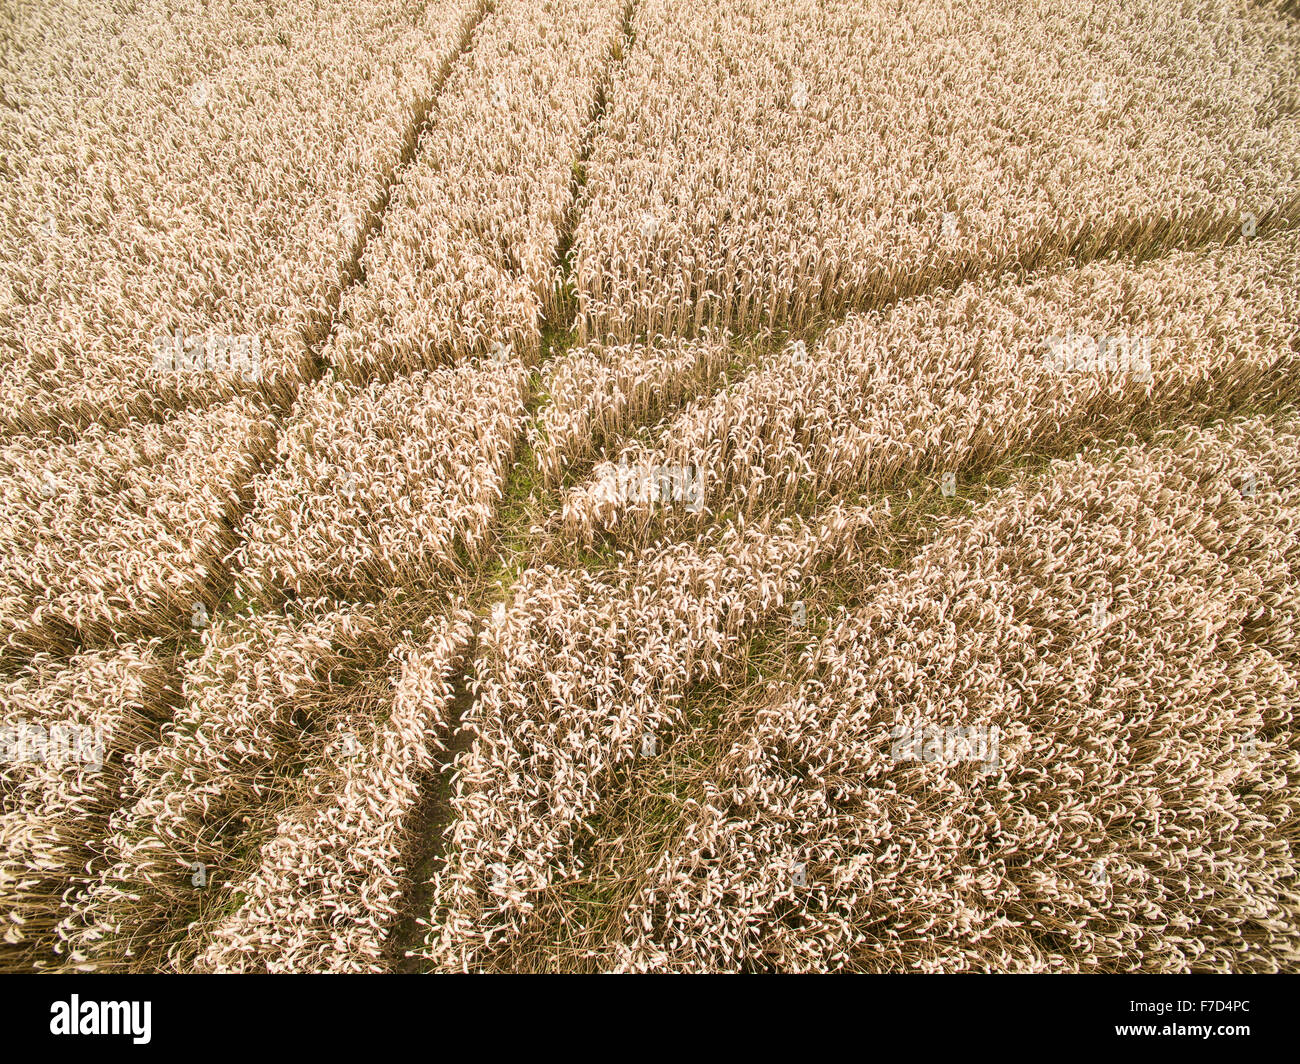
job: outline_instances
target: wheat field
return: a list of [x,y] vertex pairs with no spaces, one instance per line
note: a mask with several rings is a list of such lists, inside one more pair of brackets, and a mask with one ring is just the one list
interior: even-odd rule
[[1300,968],[1300,16],[1275,0],[430,0],[14,0],[0,14],[0,972],[220,973],[967,972],[1279,972]]

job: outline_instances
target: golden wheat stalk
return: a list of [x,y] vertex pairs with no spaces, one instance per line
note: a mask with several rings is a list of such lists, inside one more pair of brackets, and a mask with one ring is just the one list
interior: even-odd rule
[[877,520],[872,511],[833,510],[815,525],[798,523],[768,528],[729,527],[715,536],[634,555],[604,575],[551,568],[528,570],[518,582],[511,600],[495,609],[480,633],[474,705],[464,721],[474,741],[457,760],[448,856],[435,877],[433,914],[424,949],[439,967],[451,970],[478,966],[498,952],[518,948],[562,885],[582,873],[582,827],[612,779],[683,725],[683,698],[692,685],[731,675],[746,633],[784,605],[815,563],[852,556],[856,537]]

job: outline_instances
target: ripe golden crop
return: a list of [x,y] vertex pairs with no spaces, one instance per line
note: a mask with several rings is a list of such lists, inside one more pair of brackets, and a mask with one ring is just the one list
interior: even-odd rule
[[1300,965],[1300,913],[1294,889],[1300,676],[1300,27],[1289,3],[1246,0],[914,0],[278,0],[271,4],[39,0],[0,12],[0,968],[162,972],[610,971],[1279,971]]

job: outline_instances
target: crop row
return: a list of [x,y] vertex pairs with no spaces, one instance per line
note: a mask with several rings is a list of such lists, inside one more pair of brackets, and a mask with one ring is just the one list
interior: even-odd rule
[[761,324],[803,330],[822,319],[1009,267],[1050,267],[1075,254],[1140,256],[1300,221],[1300,133],[1294,72],[1300,64],[1300,24],[1253,5],[1206,0],[1172,6],[1156,0],[1085,0],[1081,3],[922,2],[647,0],[637,8],[636,45],[611,82],[606,129],[586,166],[585,209],[572,246],[580,337],[605,341],[688,333],[710,323],[745,335]]
[[[830,633],[806,656],[807,675],[754,704],[738,701],[720,728],[723,755],[658,851],[624,838],[625,860],[649,862],[603,953],[603,966],[637,970],[1288,971],[1300,958],[1294,872],[1298,845],[1295,797],[1300,768],[1295,716],[1300,683],[1300,543],[1293,534],[1300,511],[1300,427],[1293,415],[1170,433],[1155,443],[1060,462],[1045,479],[1013,489],[956,525],[859,607],[832,620]],[[975,734],[978,751],[953,740]]]
[[[126,12],[102,0],[58,0],[17,13],[2,57],[5,106],[0,109],[0,311],[0,424],[8,431],[40,431],[65,422],[118,424],[131,414],[155,417],[170,407],[223,399],[255,388],[287,400],[310,368],[310,345],[330,314],[389,178],[406,151],[413,123],[459,48],[464,27],[477,13],[470,0],[426,4],[418,0],[287,0],[269,9],[231,0],[195,7],[183,0],[143,0]],[[261,349],[256,374],[215,365],[158,368],[156,341],[180,333],[182,347],[203,339],[257,338]]]
[[[652,444],[633,444],[569,491],[552,526],[563,539],[589,544],[605,534],[625,543],[710,521],[730,511],[751,515],[856,491],[889,491],[910,477],[959,478],[1011,453],[1064,447],[1164,417],[1198,418],[1244,402],[1259,403],[1296,398],[1295,369],[1300,353],[1300,229],[1266,239],[1171,255],[1143,265],[1095,263],[1020,282],[1010,277],[965,283],[955,292],[930,293],[869,314],[852,315],[829,330],[812,350],[797,343],[719,394],[701,399],[664,424]],[[703,496],[696,514],[628,493],[620,463],[636,468],[694,468]]]

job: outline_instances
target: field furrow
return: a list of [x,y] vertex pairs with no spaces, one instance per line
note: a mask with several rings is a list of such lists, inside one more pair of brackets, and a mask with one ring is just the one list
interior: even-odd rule
[[632,557],[602,574],[550,568],[528,570],[515,585],[509,601],[497,604],[479,634],[474,706],[462,723],[473,738],[457,761],[447,853],[434,880],[434,915],[425,953],[437,967],[452,970],[498,964],[500,955],[522,956],[551,893],[582,872],[575,842],[602,793],[639,757],[651,756],[682,722],[682,703],[694,685],[734,675],[745,632],[782,605],[812,567],[852,553],[855,537],[875,519],[869,511],[837,510],[816,525],[797,524],[764,530],[732,527],[709,539]]
[[365,281],[345,294],[338,328],[324,356],[343,378],[362,381],[446,365],[475,353],[536,360],[541,350],[543,319],[558,297],[559,245],[573,195],[573,171],[607,65],[622,51],[626,0],[496,0],[491,15],[479,25],[465,59],[441,91],[411,169],[407,172],[385,218],[381,238],[368,247],[362,262]]
[[205,932],[206,944],[194,963],[196,971],[344,972],[386,970],[385,948],[402,891],[410,887],[410,869],[404,863],[413,845],[412,822],[423,788],[427,788],[450,734],[451,682],[471,636],[471,617],[462,611],[437,627],[425,646],[404,649],[392,699],[370,718],[349,717],[351,741],[309,766],[301,786],[307,797],[277,818],[274,837],[261,847],[258,868],[246,878],[228,885],[239,906]]
[[[954,492],[964,477],[1011,453],[1053,449],[1174,417],[1197,418],[1245,403],[1263,404],[1298,398],[1293,382],[1300,349],[1300,229],[1266,239],[1171,255],[1140,266],[1100,263],[1054,272],[1024,283],[1005,277],[909,300],[872,314],[852,315],[826,332],[813,350],[792,343],[766,366],[712,398],[690,406],[663,427],[654,445],[634,444],[568,492],[554,526],[562,539],[589,544],[606,535],[620,543],[641,542],[665,531],[695,527],[727,514],[787,510],[846,492],[890,490],[909,478],[951,478]],[[629,489],[628,471],[662,470],[688,470],[701,495],[695,508]]]
[[91,970],[144,970],[185,968],[205,944],[197,929],[212,926],[239,906],[233,888],[262,864],[260,849],[277,835],[278,817],[310,800],[321,774],[364,752],[374,725],[392,712],[393,683],[400,675],[406,642],[427,618],[391,605],[353,606],[308,601],[280,615],[242,614],[218,620],[204,633],[202,653],[183,668],[183,703],[163,729],[160,741],[137,751],[122,789],[122,805],[110,822],[92,883],[69,901],[69,914],[59,927],[60,946],[70,965]]

